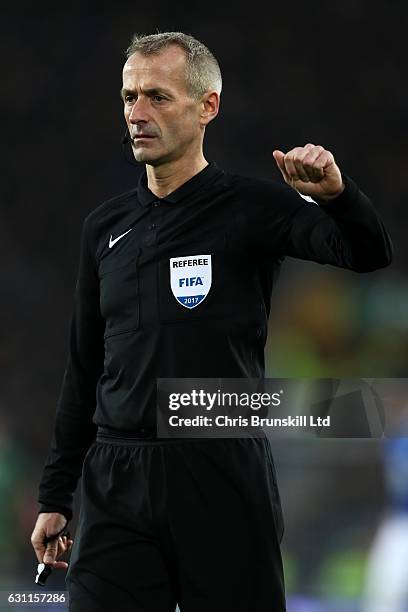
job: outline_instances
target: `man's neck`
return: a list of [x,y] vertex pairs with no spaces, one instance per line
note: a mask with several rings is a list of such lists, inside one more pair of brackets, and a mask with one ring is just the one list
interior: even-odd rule
[[146,164],[146,168],[149,190],[159,198],[164,198],[201,171],[209,164],[202,154],[198,158],[192,161],[190,160],[186,161],[185,158],[166,164],[159,166],[152,166]]

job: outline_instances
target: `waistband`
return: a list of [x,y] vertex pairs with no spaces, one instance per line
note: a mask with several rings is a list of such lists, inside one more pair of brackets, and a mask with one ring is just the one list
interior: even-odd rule
[[206,438],[202,437],[189,438],[185,437],[179,438],[163,438],[157,437],[156,433],[149,430],[137,430],[133,431],[119,430],[106,427],[98,426],[96,437],[96,441],[100,443],[111,444],[122,446],[133,446],[157,444],[164,444],[189,443],[194,442],[198,443],[204,441],[208,442],[216,440],[236,440],[260,438],[266,438],[265,432],[261,432],[258,436],[248,436],[248,438],[243,438],[229,437],[225,438],[217,437],[210,437]]
[[119,430],[106,427],[98,426],[96,438],[97,442],[129,446],[162,443],[173,443],[180,440],[179,439],[169,438],[158,438],[155,431],[142,429],[130,431],[124,430]]

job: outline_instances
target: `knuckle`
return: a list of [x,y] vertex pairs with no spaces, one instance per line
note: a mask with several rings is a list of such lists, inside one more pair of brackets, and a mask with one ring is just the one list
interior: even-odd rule
[[42,546],[43,544],[43,540],[39,534],[37,533],[33,533],[30,539],[32,545],[35,546]]

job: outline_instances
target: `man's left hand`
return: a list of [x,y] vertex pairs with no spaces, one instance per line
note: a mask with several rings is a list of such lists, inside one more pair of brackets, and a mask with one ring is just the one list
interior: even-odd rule
[[273,155],[286,183],[295,189],[301,194],[329,201],[341,194],[345,186],[342,180],[341,172],[335,161],[331,152],[318,145],[317,146],[309,143],[303,147],[296,147],[285,154],[279,150],[273,151]]

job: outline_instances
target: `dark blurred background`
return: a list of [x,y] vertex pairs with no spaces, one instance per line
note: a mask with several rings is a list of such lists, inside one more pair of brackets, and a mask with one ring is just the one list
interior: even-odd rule
[[[332,377],[407,377],[408,337],[408,259],[406,185],[408,158],[408,88],[406,76],[406,39],[408,8],[406,2],[344,0],[340,2],[222,4],[107,2],[5,6],[1,28],[2,137],[3,157],[1,176],[2,312],[0,423],[0,589],[31,588],[35,559],[29,541],[37,511],[37,484],[50,441],[56,404],[65,365],[69,323],[78,262],[80,229],[85,216],[101,202],[136,185],[141,170],[125,162],[120,141],[125,127],[119,95],[124,54],[133,33],[181,30],[203,41],[218,58],[224,79],[220,115],[207,129],[205,156],[230,172],[282,180],[271,153],[312,142],[332,150],[342,171],[351,176],[372,199],[392,237],[396,252],[390,268],[363,275],[326,266],[286,259],[273,301],[267,350],[267,376]],[[326,597],[324,610],[358,610],[369,546],[388,503],[383,481],[381,442],[374,440],[343,440],[276,443],[275,456],[287,520],[284,550],[291,610],[320,610],[319,602]],[[64,588],[61,576],[53,578],[53,588]]]

